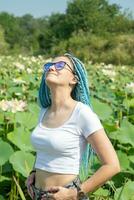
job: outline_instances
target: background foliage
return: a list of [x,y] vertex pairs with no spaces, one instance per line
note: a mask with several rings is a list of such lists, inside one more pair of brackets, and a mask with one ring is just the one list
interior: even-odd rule
[[[38,90],[41,79],[43,63],[48,61],[43,56],[33,57],[35,56],[28,57],[20,55],[15,56],[0,56],[0,77],[1,75],[0,84],[0,195],[0,199],[4,199],[15,200],[20,199],[24,200],[24,198],[29,199],[25,185],[25,180],[33,166],[35,157],[35,152],[30,141],[30,136],[37,123],[39,112],[39,108],[37,104],[37,100]],[[90,199],[105,200],[113,199],[118,200],[134,200],[134,139],[134,85],[133,81],[134,73],[133,69],[129,66],[122,65],[113,65],[111,64],[107,65],[103,63],[97,64],[92,64],[88,61],[85,65],[87,69],[91,94],[91,100],[94,110],[99,116],[107,134],[117,152],[121,166],[121,172],[108,181],[100,188],[96,191],[90,194]],[[89,170],[89,177],[100,167],[100,162],[96,156],[94,165]]]

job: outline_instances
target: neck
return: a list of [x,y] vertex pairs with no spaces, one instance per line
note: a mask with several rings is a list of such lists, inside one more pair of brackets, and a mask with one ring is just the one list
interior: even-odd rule
[[72,98],[69,91],[68,90],[64,88],[63,90],[57,90],[57,89],[53,91],[51,89],[51,98],[52,102],[50,110],[54,112],[58,112],[69,108],[75,101],[73,98],[72,100]]

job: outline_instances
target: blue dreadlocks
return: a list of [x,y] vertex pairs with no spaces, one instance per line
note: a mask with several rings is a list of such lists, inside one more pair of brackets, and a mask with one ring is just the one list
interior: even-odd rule
[[[81,101],[81,102],[90,106],[93,111],[93,108],[91,104],[90,95],[90,93],[88,81],[88,77],[87,72],[83,63],[77,58],[68,53],[65,53],[64,56],[68,57],[72,63],[74,67],[74,70],[78,78],[78,81],[73,89],[71,93],[72,98],[77,101]],[[92,165],[91,161],[93,161],[94,153],[94,151],[92,147],[88,142],[87,145],[85,152],[83,153],[82,160],[80,167],[80,171],[79,173],[81,181],[83,181],[86,179],[87,179],[89,171],[89,165]],[[43,74],[39,90],[38,97],[37,101],[40,106],[45,108],[51,105],[50,89],[49,88],[45,82],[45,73],[43,73]]]

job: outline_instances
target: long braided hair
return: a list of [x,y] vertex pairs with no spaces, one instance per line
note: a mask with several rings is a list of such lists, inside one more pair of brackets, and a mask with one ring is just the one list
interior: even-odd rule
[[[89,88],[87,71],[86,70],[84,65],[79,59],[68,53],[66,53],[62,56],[65,56],[69,58],[69,59],[72,63],[73,64],[75,73],[78,79],[78,81],[73,89],[71,93],[72,98],[76,100],[77,101],[81,101],[81,102],[90,106],[93,111],[93,108],[91,104],[90,96],[90,92]],[[80,180],[83,181],[87,179],[89,172],[89,170],[91,167],[92,166],[95,153],[91,145],[92,144],[87,143],[86,149],[82,156],[82,159],[79,172]],[[45,82],[45,73],[43,73],[42,78],[40,85],[39,90],[37,101],[40,107],[44,107],[45,108],[51,105],[51,97],[50,90],[46,83]]]

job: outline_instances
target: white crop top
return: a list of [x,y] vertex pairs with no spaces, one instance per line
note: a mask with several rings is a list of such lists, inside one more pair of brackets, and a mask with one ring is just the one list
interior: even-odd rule
[[44,126],[41,122],[45,113],[48,108],[42,108],[40,112],[39,120],[37,125],[31,134],[31,142],[37,154],[36,157],[35,165],[34,167],[39,169],[44,170],[51,172],[67,174],[79,174],[79,172],[82,156],[87,144],[86,138],[93,133],[98,130],[104,128],[100,121],[98,115],[94,112],[93,112],[89,106],[79,101],[78,101],[69,119],[62,125],[56,128],[49,128]]

